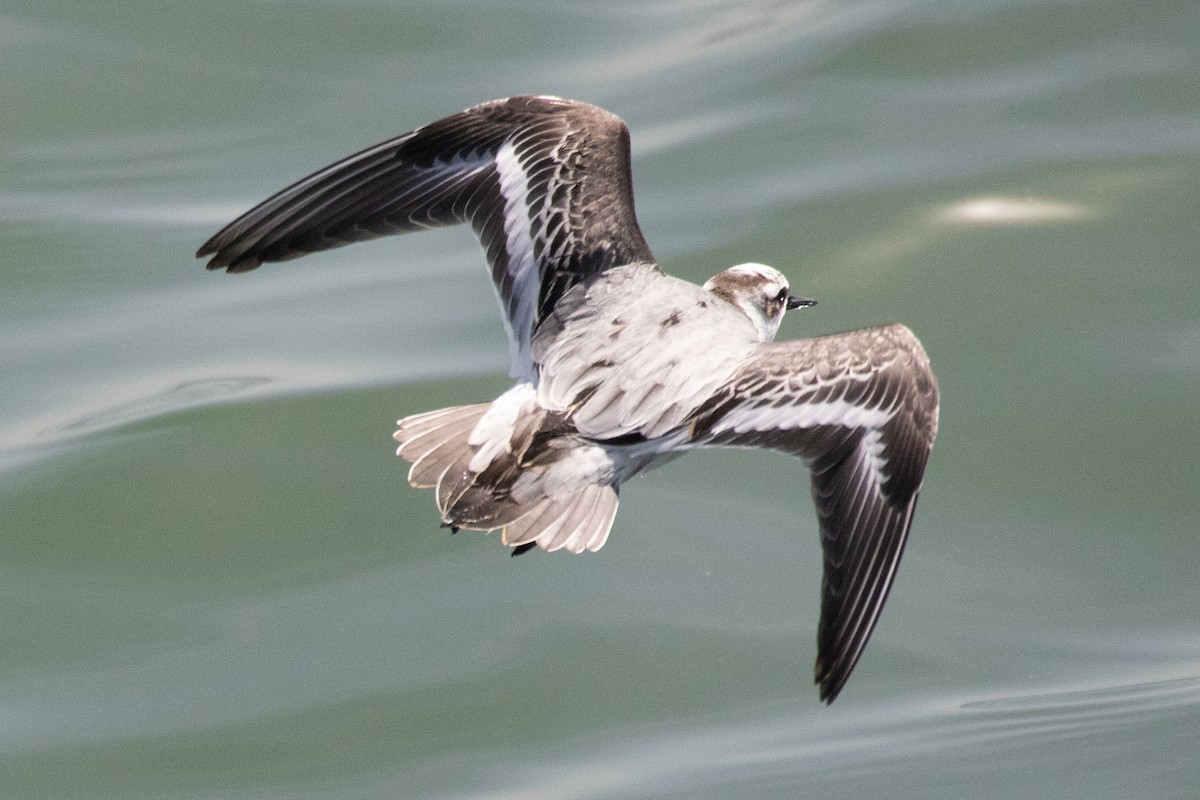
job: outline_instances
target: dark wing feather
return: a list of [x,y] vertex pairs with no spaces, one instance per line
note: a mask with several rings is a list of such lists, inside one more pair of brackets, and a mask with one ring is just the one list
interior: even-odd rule
[[920,343],[906,327],[896,325],[813,339],[767,344],[693,422],[692,439],[700,444],[767,448],[798,455],[810,466],[825,560],[815,676],[823,700],[831,703],[844,685],[868,641],[893,582],[911,524],[927,460],[937,431],[938,393],[936,381]]
[[533,330],[561,294],[585,276],[618,265],[654,262],[637,223],[633,201],[628,130],[619,118],[593,105],[547,97],[515,97],[481,104],[345,158],[284,189],[229,224],[200,247],[196,257],[212,256],[206,267],[236,272],[375,237],[470,222],[484,247],[501,301],[512,348],[513,372],[527,377],[532,370],[528,349]]

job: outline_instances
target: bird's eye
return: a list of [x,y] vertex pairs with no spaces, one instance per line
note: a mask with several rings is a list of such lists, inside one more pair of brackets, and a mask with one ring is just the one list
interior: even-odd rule
[[774,298],[776,302],[785,302],[788,297],[788,289],[785,287],[780,290],[778,294]]

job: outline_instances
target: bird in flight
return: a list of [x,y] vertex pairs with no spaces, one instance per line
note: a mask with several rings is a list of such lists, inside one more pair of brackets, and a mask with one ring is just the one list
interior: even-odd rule
[[433,489],[442,524],[453,529],[499,530],[515,554],[536,546],[548,551],[596,551],[606,543],[625,481],[691,450],[716,447],[763,448],[799,457],[809,468],[825,563],[815,676],[821,699],[832,703],[857,663],[887,597],[909,530],[938,421],[939,389],[919,339],[904,325],[890,325],[801,340],[773,341],[785,313],[814,303],[792,295],[783,274],[752,262],[727,268],[700,286],[665,274],[656,262],[635,219],[628,129],[620,118],[594,105],[547,96],[517,96],[480,104],[337,161],[275,194],[226,226],[197,251],[210,268],[238,272],[367,239],[468,222],[485,250],[509,343],[512,388],[491,402],[430,411],[401,419],[395,435],[413,487]]

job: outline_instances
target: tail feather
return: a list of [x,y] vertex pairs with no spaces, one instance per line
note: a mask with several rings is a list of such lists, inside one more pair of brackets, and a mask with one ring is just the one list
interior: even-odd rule
[[447,512],[443,516],[463,528],[488,531],[504,527],[535,510],[542,497],[532,498],[523,502],[519,502],[490,483],[480,481],[478,475],[472,475],[473,481],[461,493]]
[[539,544],[544,543],[544,549],[551,552],[563,548],[577,551],[582,548],[576,543],[580,529],[586,527],[595,511],[599,500],[598,493],[591,491],[592,486],[578,494],[577,499],[566,513],[557,521],[552,535],[548,532],[539,537]]
[[463,457],[444,472],[438,483],[435,494],[435,500],[440,513],[445,519],[449,516],[450,510],[456,507],[465,493],[474,485],[478,476],[469,469],[469,462],[472,451],[468,451]]
[[422,453],[413,463],[409,471],[408,478],[410,485],[417,488],[429,488],[436,487],[439,481],[446,471],[461,454],[461,450],[453,438],[439,442]]
[[[480,424],[494,404],[482,404],[441,409],[401,419],[394,437],[400,443],[396,453],[412,463],[407,480],[416,488],[434,488],[443,523],[457,528],[485,530],[502,529],[502,541],[513,548],[534,543],[548,552],[561,549],[576,553],[601,549],[607,538],[619,503],[616,486],[607,482],[583,483],[573,478],[565,485],[544,475],[561,457],[587,452],[549,432],[559,421],[547,421],[548,417],[526,418],[523,414],[498,431],[507,437],[503,443],[488,439],[488,422],[481,435]],[[487,462],[480,471],[471,470],[472,458]],[[478,458],[482,448],[490,448],[487,460]],[[472,436],[481,438],[478,444],[472,443]],[[591,480],[604,481],[599,475]]]
[[545,551],[564,549],[574,553],[599,550],[606,541],[616,514],[619,498],[616,489],[609,485],[591,485],[575,493],[546,498],[528,513],[504,527],[502,538],[505,544],[513,547],[535,542]]
[[614,523],[619,504],[619,498],[617,486],[596,487],[603,492],[596,510],[590,520],[592,524],[580,528],[576,541],[578,549],[572,552],[580,552],[584,550],[597,551],[605,544]]
[[397,423],[398,428],[393,437],[400,445],[396,454],[410,461],[416,462],[431,449],[441,444],[466,425],[468,432],[476,425],[488,408],[488,404],[446,408],[404,418]]
[[491,404],[480,404],[445,408],[410,416],[400,420],[394,438],[404,445],[422,436],[435,431],[451,422],[473,416],[475,423],[486,413]]
[[562,510],[553,498],[547,498],[538,503],[533,509],[523,516],[505,526],[502,531],[502,540],[505,545],[515,547],[536,543],[539,536],[561,516]]
[[[457,467],[459,471],[465,470],[471,453],[464,443],[482,415],[475,407],[466,407],[458,410],[464,413],[456,415],[447,415],[419,429],[419,433],[403,441],[397,453],[413,462],[408,478],[410,484],[418,488],[429,488],[439,486],[444,476]],[[403,430],[397,432],[397,437],[408,432]]]

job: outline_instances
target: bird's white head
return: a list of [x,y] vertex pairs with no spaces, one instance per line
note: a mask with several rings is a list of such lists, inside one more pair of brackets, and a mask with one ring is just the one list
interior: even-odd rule
[[787,279],[776,269],[759,263],[747,263],[734,266],[719,273],[707,281],[703,288],[742,310],[755,326],[762,342],[771,342],[777,333],[786,310],[814,305],[815,301],[790,295]]

